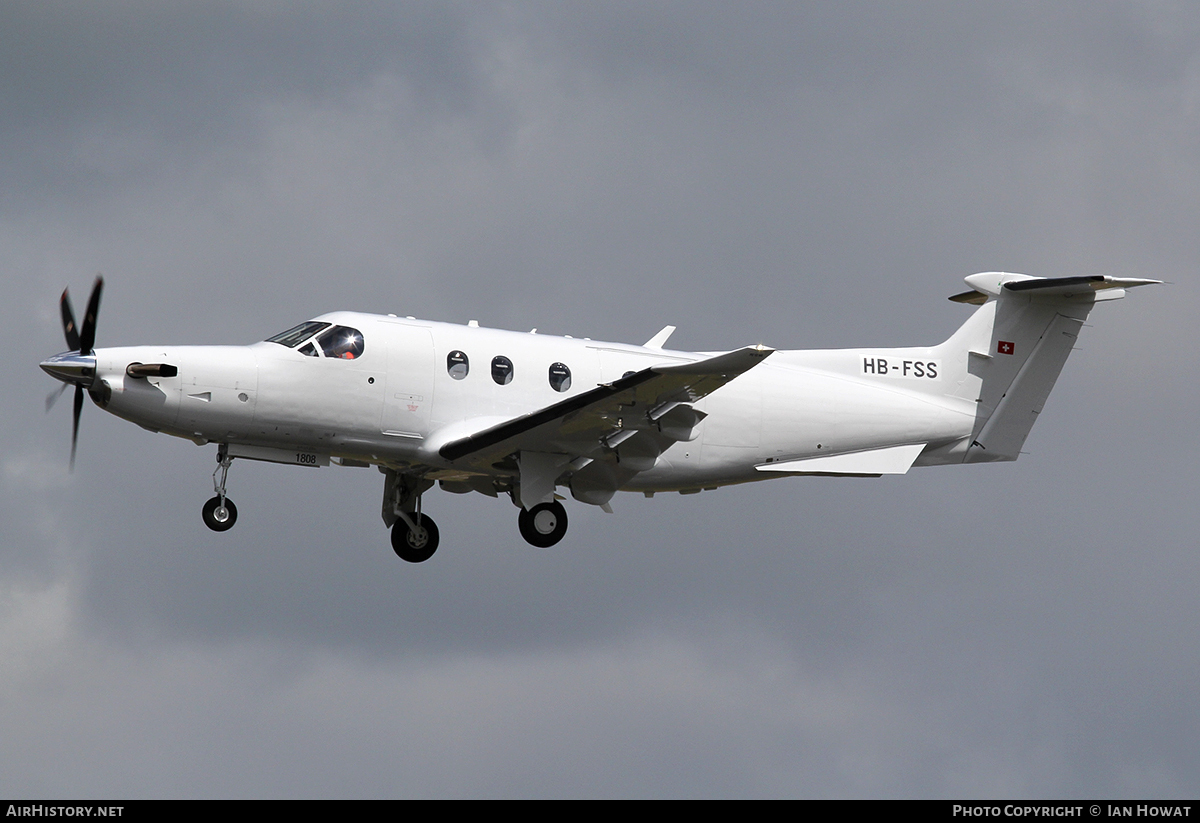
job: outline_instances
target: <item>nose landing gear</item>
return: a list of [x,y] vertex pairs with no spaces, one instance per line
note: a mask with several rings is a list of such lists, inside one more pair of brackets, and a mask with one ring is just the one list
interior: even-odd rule
[[218,467],[213,473],[215,496],[206,502],[202,509],[202,517],[206,526],[215,532],[224,532],[233,527],[237,519],[237,509],[233,502],[226,497],[226,491],[225,487],[227,474],[232,462],[232,458],[228,456],[226,444],[219,445],[217,456]]
[[206,526],[214,531],[221,532],[228,530],[235,524],[237,517],[237,509],[231,500],[226,499],[223,504],[219,496],[212,498],[206,502],[202,510],[202,517]]

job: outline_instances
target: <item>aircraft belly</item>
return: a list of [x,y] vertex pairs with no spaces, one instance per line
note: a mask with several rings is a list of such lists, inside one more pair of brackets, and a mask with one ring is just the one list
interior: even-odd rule
[[[708,489],[721,486],[768,479],[754,469],[754,462],[745,460],[746,450],[730,449],[730,457],[739,456],[743,459],[732,459],[720,463],[710,460],[702,463],[693,444],[677,444],[662,454],[653,468],[637,474],[621,485],[621,491],[667,491]],[[692,450],[680,449],[684,446],[693,446]],[[712,447],[706,447],[706,454]]]

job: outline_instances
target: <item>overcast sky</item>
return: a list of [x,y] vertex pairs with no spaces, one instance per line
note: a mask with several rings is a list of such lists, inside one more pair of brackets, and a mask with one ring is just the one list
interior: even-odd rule
[[[463,2],[419,3],[46,2],[0,3],[0,308],[9,379],[0,395],[0,795],[52,797],[531,796],[892,796],[1193,797],[1200,793],[1200,596],[1195,272],[1200,250],[1200,11],[1190,3]],[[568,500],[571,532],[551,551],[523,543],[511,503],[434,491],[425,500],[443,538],[434,560],[414,567],[393,556],[379,512],[383,478],[374,470],[235,463],[228,480],[241,520],[225,535],[202,526],[215,453],[84,408],[76,472],[69,474],[70,398],[43,413],[52,382],[36,364],[64,347],[56,298],[69,284],[79,311],[97,271],[107,277],[96,345],[254,342],[326,310],[351,309],[639,343],[670,322],[680,349],[925,345],[943,341],[971,312],[946,300],[973,271],[1061,276],[1098,273],[1172,281],[1097,307],[1018,463],[915,469],[907,477],[786,479],[688,496],[617,495],[612,516]]]

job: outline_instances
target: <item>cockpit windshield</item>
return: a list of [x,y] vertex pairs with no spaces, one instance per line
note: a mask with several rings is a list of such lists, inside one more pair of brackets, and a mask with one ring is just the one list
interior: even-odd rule
[[300,324],[288,330],[271,337],[267,338],[267,342],[274,342],[290,348],[294,348],[324,329],[328,328],[331,324],[323,322],[310,321]]
[[361,356],[365,348],[363,336],[359,330],[349,327],[332,325],[326,322],[308,321],[267,339],[267,342],[274,342],[289,348],[299,348],[300,353],[312,357],[321,357],[352,360]]

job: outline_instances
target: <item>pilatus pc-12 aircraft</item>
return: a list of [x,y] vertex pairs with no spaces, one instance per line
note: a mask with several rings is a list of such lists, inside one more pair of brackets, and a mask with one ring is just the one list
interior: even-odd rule
[[450,492],[508,496],[519,509],[518,525],[523,538],[538,548],[555,545],[567,531],[567,516],[556,490],[563,487],[578,501],[607,509],[616,491],[692,493],[725,485],[796,475],[875,476],[906,473],[911,467],[1015,460],[1094,304],[1123,297],[1125,289],[1162,281],[1096,275],[1052,278],[993,272],[966,277],[971,290],[950,299],[979,307],[945,343],[931,347],[782,351],[756,345],[722,353],[674,351],[663,347],[675,327],[667,326],[642,347],[355,312],[327,313],[249,346],[146,346],[94,349],[102,279],[97,279],[79,329],[66,290],[60,304],[68,351],[40,363],[45,372],[75,388],[71,460],[73,465],[85,390],[99,407],[150,430],[216,446],[215,496],[203,506],[204,523],[223,532],[235,524],[238,511],[226,493],[227,474],[234,458],[308,466],[377,467],[384,474],[382,516],[397,556],[414,563],[429,559],[440,542],[437,526],[422,510],[422,495],[436,484]]

